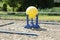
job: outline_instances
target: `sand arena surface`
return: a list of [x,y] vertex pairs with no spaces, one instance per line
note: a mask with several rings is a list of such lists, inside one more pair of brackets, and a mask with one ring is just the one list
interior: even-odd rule
[[10,20],[0,20],[0,25],[9,23],[10,22],[14,22],[14,24],[2,26],[0,26],[0,30],[5,30],[17,32],[17,31],[20,32],[24,32],[28,33],[28,32],[37,34],[39,36],[32,36],[30,35],[31,36],[25,35],[12,34],[0,33],[0,40],[60,40],[60,25],[54,24],[55,25],[51,24],[39,24],[41,28],[41,30],[37,30],[27,29],[24,28],[26,24],[26,21],[22,21]]

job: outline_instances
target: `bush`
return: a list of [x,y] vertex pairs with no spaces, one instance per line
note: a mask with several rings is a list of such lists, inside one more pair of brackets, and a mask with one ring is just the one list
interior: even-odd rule
[[6,15],[15,15],[15,13],[9,13]]
[[2,11],[2,7],[0,7],[0,11]]
[[48,14],[46,15],[53,16],[60,16],[60,14]]
[[42,13],[38,15],[44,15],[55,16],[60,16],[60,13],[59,14],[58,12],[60,12],[60,8],[60,7],[53,7],[53,8],[41,9],[38,11],[43,12],[57,12],[57,13]]
[[44,9],[47,8],[52,8],[54,5],[54,0],[38,0],[37,4],[38,8]]
[[3,11],[7,11],[7,4],[5,2],[3,5]]
[[26,14],[25,13],[21,14],[23,13],[17,13],[16,16],[26,16]]

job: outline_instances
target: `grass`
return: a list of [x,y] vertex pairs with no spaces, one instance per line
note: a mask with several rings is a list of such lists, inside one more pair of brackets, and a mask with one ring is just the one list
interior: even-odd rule
[[2,11],[0,11],[0,14],[8,14],[6,12]]
[[46,16],[48,15],[42,16],[40,14],[39,19],[39,20],[50,21],[60,21],[60,16]]
[[[44,15],[46,16],[40,15],[39,16],[39,20],[48,21],[60,21],[60,16],[52,16]],[[12,16],[8,15],[4,15],[6,16],[1,16],[0,19],[17,19],[22,20],[20,19],[25,20],[26,20],[26,16],[16,16],[10,15]]]
[[18,20],[22,19],[24,20],[27,19],[23,16],[20,16],[8,15],[4,15],[0,17],[2,19],[20,19]]
[[[25,20],[26,20],[26,16],[22,16],[14,15],[5,15],[8,13],[4,12],[1,11],[0,14],[3,14],[1,15],[0,15],[0,19],[17,19],[22,20],[20,19]],[[60,16],[55,16],[43,15],[39,15],[39,20],[48,21],[60,21]]]

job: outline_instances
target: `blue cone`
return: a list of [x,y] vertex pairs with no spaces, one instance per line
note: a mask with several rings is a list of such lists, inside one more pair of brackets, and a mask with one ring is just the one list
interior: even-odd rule
[[38,24],[38,15],[36,15],[36,24],[34,28],[37,29],[41,28],[40,27]]
[[30,27],[33,28],[35,27],[33,26],[35,26],[33,22],[33,17],[31,20],[31,23]]
[[26,24],[25,28],[30,29],[31,28],[29,24],[29,19],[27,14],[26,16],[27,20],[26,18],[27,22],[27,26]]

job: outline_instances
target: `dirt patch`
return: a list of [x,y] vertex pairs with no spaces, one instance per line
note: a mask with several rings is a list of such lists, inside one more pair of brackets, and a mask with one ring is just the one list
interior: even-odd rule
[[0,40],[60,40],[60,25],[54,24],[56,25],[50,24],[39,24],[41,28],[40,30],[36,30],[32,29],[34,30],[30,29],[26,29],[24,28],[26,24],[26,21],[22,21],[10,20],[0,20],[0,25],[11,22],[14,22],[14,24],[4,26],[0,27],[0,30],[5,30],[17,32],[21,32],[30,33],[34,33],[38,35],[39,36],[33,36],[29,35],[31,36],[25,35],[12,34],[0,33]]

